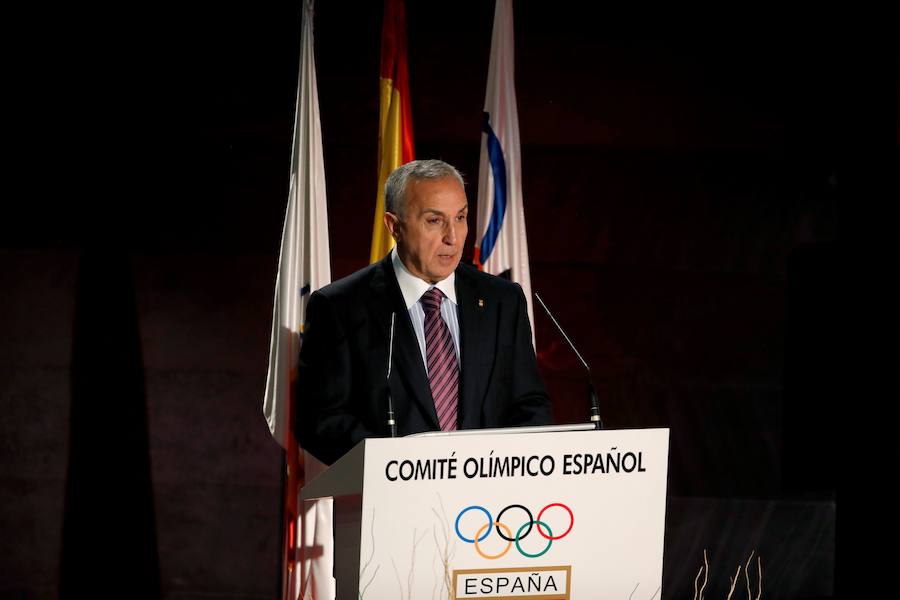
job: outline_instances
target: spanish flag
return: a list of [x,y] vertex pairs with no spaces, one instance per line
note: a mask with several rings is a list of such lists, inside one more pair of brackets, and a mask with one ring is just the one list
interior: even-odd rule
[[385,0],[381,45],[379,137],[378,144],[378,185],[370,259],[370,263],[376,262],[385,256],[393,246],[393,240],[383,223],[384,209],[384,184],[389,174],[398,167],[414,159],[414,152],[407,58],[406,23],[404,0]]

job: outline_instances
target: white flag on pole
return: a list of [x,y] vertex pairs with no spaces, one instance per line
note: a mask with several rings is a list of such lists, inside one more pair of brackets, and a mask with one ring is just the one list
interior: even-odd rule
[[514,34],[512,0],[496,0],[487,87],[482,129],[482,142],[479,169],[477,228],[475,246],[475,262],[486,272],[507,277],[521,285],[528,304],[528,315],[533,327],[533,315],[528,251],[521,183],[519,131],[514,80]]
[[297,366],[306,306],[310,293],[331,282],[324,167],[313,42],[313,1],[306,0],[302,17],[300,65],[293,138],[288,204],[283,230],[275,292],[268,373],[263,408],[263,412],[273,437],[286,450],[288,471],[285,493],[285,536],[283,563],[282,595],[285,600],[307,599],[330,600],[334,598],[332,512],[331,499],[304,504],[298,497],[300,486],[326,467],[299,448],[292,432],[293,401],[303,402],[303,382],[296,381]]

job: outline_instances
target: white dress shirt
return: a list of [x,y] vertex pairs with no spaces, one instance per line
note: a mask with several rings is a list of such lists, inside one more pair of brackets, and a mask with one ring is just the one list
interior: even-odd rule
[[457,304],[455,289],[455,272],[451,273],[447,278],[435,284],[431,284],[411,274],[401,260],[395,247],[391,252],[393,268],[419,344],[426,375],[428,371],[424,329],[425,312],[420,301],[421,296],[433,287],[437,287],[446,296],[442,299],[440,311],[441,316],[448,327],[453,338],[456,357],[459,364],[460,357],[460,335]]

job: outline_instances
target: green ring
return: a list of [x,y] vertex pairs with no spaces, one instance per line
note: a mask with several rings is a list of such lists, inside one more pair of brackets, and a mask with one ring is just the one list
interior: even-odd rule
[[537,554],[530,554],[524,551],[519,544],[520,536],[523,530],[530,525],[535,524],[542,526],[547,529],[551,537],[553,536],[553,532],[547,524],[541,521],[525,522],[519,529],[516,534],[515,541],[516,546],[521,555],[531,558],[536,558],[541,556],[548,552],[552,545],[553,540],[549,539],[546,548]]

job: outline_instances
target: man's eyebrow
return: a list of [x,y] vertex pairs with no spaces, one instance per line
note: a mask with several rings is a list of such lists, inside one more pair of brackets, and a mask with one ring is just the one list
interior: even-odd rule
[[[422,209],[422,212],[436,215],[440,216],[444,216],[447,214],[435,208],[426,208],[428,207]],[[465,211],[468,209],[468,204],[466,204],[456,212],[457,214]]]

